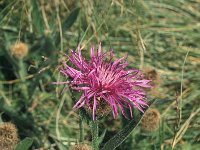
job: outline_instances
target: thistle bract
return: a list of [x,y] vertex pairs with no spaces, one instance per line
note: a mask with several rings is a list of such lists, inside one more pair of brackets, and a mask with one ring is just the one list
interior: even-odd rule
[[144,88],[149,88],[151,86],[147,84],[151,81],[149,80],[142,79],[143,75],[138,69],[127,69],[128,64],[126,61],[125,57],[113,61],[113,51],[102,52],[101,43],[97,50],[93,47],[91,47],[90,52],[90,59],[88,60],[82,56],[80,45],[76,51],[71,50],[71,54],[67,56],[72,65],[72,67],[68,65],[64,62],[63,66],[60,70],[61,73],[69,78],[69,80],[65,82],[58,82],[58,84],[68,84],[71,89],[83,92],[79,99],[74,106],[76,109],[87,106],[92,112],[93,120],[95,120],[97,107],[97,100],[104,101],[110,106],[114,119],[119,115],[119,109],[126,118],[125,109],[130,109],[130,115],[132,118],[132,109],[136,108],[143,112],[143,107],[147,106],[145,93]]

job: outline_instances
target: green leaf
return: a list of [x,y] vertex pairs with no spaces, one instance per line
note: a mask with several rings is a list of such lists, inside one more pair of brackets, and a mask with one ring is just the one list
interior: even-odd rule
[[55,141],[57,146],[58,146],[59,150],[66,150],[66,146],[61,142],[59,142]]
[[[128,124],[120,131],[113,137],[107,142],[106,142],[104,146],[101,150],[113,150],[119,146],[131,133],[137,126],[140,122],[140,121],[142,118],[142,114],[139,114],[141,115],[135,118],[132,118]],[[155,100],[152,100],[150,103],[152,104]],[[150,107],[150,104],[149,105]]]
[[66,20],[66,22],[65,20],[62,26],[64,31],[68,29],[73,25],[77,18],[80,10],[79,6],[78,8],[76,8],[73,10],[72,11]]
[[41,34],[42,34],[44,29],[43,22],[40,10],[39,11],[39,7],[36,0],[32,0],[31,2],[32,8],[31,14],[32,18],[32,21],[33,25],[37,31],[38,32]]
[[105,129],[98,139],[98,144],[100,145],[102,142],[104,138],[106,133],[106,129]]
[[[72,10],[70,14],[64,22],[62,22],[62,28],[63,32],[67,30],[69,30],[69,28],[73,25],[77,18],[80,10],[79,6],[78,8],[76,8],[73,10]],[[53,39],[55,39],[55,45],[58,46],[60,42],[60,38],[59,31],[58,33],[57,31],[52,34]]]
[[26,138],[23,140],[18,144],[17,145],[15,149],[16,150],[29,150],[29,149],[31,146],[33,142],[33,139],[29,138]]

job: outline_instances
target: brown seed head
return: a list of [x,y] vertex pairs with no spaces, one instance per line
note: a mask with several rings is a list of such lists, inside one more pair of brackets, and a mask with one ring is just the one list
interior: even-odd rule
[[154,69],[148,68],[144,68],[143,71],[145,78],[149,80],[152,80],[151,83],[152,86],[157,86],[160,82],[160,76],[158,72]]
[[11,55],[18,59],[23,59],[26,55],[27,57],[28,52],[28,48],[27,44],[20,42],[18,42],[16,43],[12,45],[11,44],[10,51]]
[[71,147],[70,146],[70,150],[92,150],[92,149],[89,145],[85,144],[77,144],[75,145]]
[[8,122],[6,123],[1,123],[0,126],[0,149],[3,150],[13,150],[19,140],[18,139],[17,129],[14,124]]
[[143,72],[145,79],[151,80],[150,85],[151,83],[152,88],[148,89],[145,89],[146,91],[151,93],[152,95],[157,96],[159,95],[158,90],[158,89],[160,85],[160,75],[155,69],[149,68],[145,68],[144,67]]
[[159,127],[160,121],[160,114],[158,110],[157,109],[149,108],[144,114],[144,115],[141,121],[141,126],[142,130],[146,131],[147,132],[152,132],[156,131]]

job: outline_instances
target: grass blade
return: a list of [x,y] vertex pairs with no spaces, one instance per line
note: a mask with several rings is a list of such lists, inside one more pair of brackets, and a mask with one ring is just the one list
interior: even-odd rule
[[[105,144],[103,148],[100,150],[112,150],[118,147],[131,133],[137,126],[140,122],[140,121],[142,118],[142,116],[139,116],[135,118],[132,118],[128,124],[120,131],[106,143]],[[152,100],[150,103],[152,104],[155,100]]]

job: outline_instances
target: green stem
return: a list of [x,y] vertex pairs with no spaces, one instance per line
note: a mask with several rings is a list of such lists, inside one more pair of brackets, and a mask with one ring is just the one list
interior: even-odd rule
[[2,112],[0,115],[0,123],[3,123],[2,116],[1,118]]
[[27,86],[25,80],[26,82],[25,78],[26,74],[25,67],[23,63],[23,60],[20,59],[19,62],[19,73],[18,71],[19,75],[19,76],[22,82],[21,89],[22,89],[22,93],[25,99],[28,100],[28,91]]
[[[82,117],[81,114],[80,114],[79,128],[80,128],[80,140],[79,141],[80,143],[84,141],[84,128],[83,128],[83,119]],[[79,112],[80,113],[80,112]]]
[[96,121],[92,121],[91,120],[90,125],[92,136],[92,145],[94,150],[99,150],[98,133],[99,135],[98,126],[98,122]]

